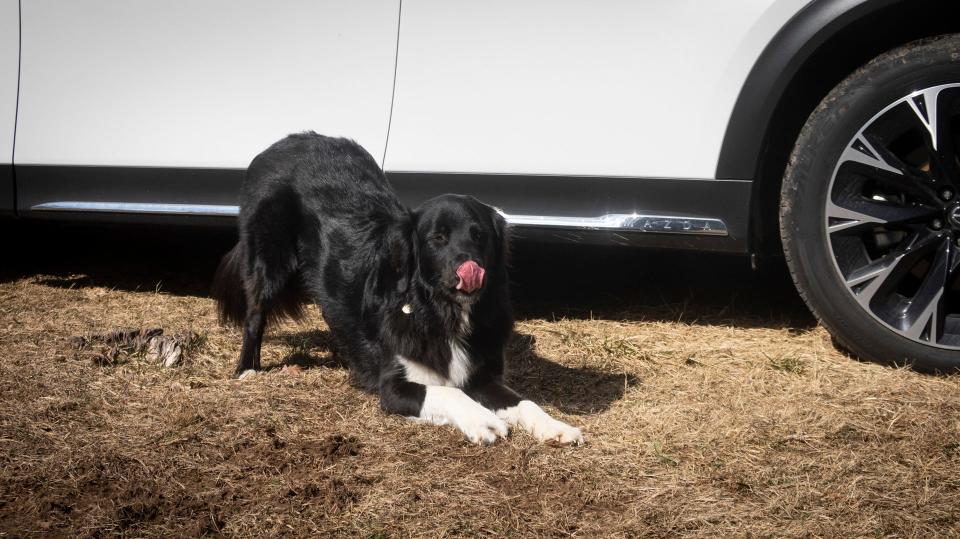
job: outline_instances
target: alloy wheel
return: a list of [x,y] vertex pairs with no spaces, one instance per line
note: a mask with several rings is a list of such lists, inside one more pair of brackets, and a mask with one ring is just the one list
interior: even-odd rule
[[897,333],[923,345],[960,350],[960,161],[960,83],[926,87],[892,102],[862,126],[842,152],[832,176],[825,205],[825,232],[835,268],[845,287],[862,309]]

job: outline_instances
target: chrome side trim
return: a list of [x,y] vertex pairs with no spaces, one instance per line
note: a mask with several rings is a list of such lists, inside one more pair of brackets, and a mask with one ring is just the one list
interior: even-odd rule
[[[726,224],[721,219],[674,216],[632,214],[607,214],[597,217],[579,217],[508,214],[499,210],[510,225],[525,227],[591,230],[617,232],[640,232],[724,236],[728,235]],[[210,216],[238,216],[240,207],[233,205],[219,205],[74,201],[59,201],[39,204],[31,207],[31,211],[49,211],[156,214]]]
[[162,203],[103,202],[77,201],[59,201],[39,204],[31,207],[31,211],[49,211],[123,213],[158,214],[183,215],[214,216],[238,216],[240,207],[233,205],[172,204]]
[[508,214],[500,211],[510,225],[535,227],[606,231],[617,232],[640,232],[724,236],[728,235],[726,224],[721,219],[674,216],[631,214],[607,214],[597,217],[573,217]]

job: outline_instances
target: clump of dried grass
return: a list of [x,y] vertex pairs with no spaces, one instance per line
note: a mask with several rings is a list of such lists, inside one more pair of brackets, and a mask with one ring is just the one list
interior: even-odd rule
[[203,344],[203,336],[192,331],[182,331],[174,335],[163,335],[163,328],[127,328],[76,336],[70,339],[70,344],[75,351],[74,359],[84,358],[99,366],[114,366],[132,360],[139,359],[169,367],[179,366]]

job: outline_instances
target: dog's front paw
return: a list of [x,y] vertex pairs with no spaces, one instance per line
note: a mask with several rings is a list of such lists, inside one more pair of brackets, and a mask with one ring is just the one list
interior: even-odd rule
[[439,425],[451,424],[463,433],[473,444],[490,444],[495,442],[498,437],[506,437],[508,433],[508,424],[491,411],[470,398],[459,389],[450,387],[436,386],[428,386],[420,414],[419,419]]
[[583,445],[584,439],[580,429],[554,419],[547,416],[548,421],[537,422],[530,430],[531,434],[541,442],[557,442],[563,444]]
[[553,418],[532,401],[525,400],[512,407],[499,411],[497,415],[507,421],[511,426],[518,425],[535,437],[539,442],[557,442],[563,444],[569,444],[580,445],[584,443],[584,438],[580,429]]
[[508,433],[508,427],[505,421],[497,417],[494,413],[478,404],[474,409],[469,410],[455,418],[454,425],[474,444],[492,444],[500,437],[506,437]]

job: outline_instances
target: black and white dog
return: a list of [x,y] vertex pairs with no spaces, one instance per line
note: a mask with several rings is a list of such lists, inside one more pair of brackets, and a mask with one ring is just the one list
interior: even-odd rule
[[536,404],[523,398],[502,383],[505,344],[513,329],[505,262],[509,242],[504,219],[494,209],[469,196],[445,195],[429,200],[411,212],[401,204],[374,159],[354,141],[306,133],[287,136],[256,157],[247,170],[242,192],[238,244],[223,258],[213,284],[221,319],[243,327],[243,344],[235,375],[260,367],[261,339],[267,322],[284,316],[297,317],[306,301],[319,304],[338,352],[347,358],[355,383],[379,395],[382,410],[439,424],[453,424],[475,443],[491,443],[507,434],[510,427],[520,427],[542,441],[582,444],[581,431],[551,417]]

